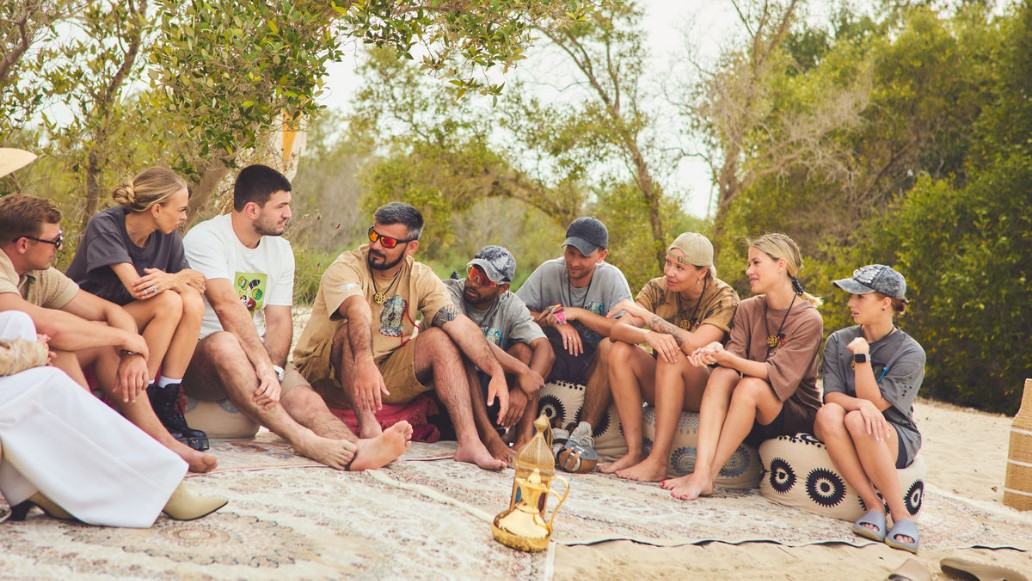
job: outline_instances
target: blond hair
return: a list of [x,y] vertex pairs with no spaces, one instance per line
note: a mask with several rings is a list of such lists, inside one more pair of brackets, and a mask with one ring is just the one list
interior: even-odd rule
[[786,268],[793,290],[797,296],[817,307],[822,304],[822,300],[806,292],[796,275],[802,268],[803,262],[798,245],[787,235],[779,233],[768,233],[751,242],[749,246],[765,253],[774,260],[784,259],[786,263]]
[[171,196],[180,191],[187,188],[187,182],[172,170],[158,167],[153,167],[144,170],[127,182],[119,185],[112,192],[112,198],[118,204],[133,212],[144,212],[150,209],[154,204],[164,204]]

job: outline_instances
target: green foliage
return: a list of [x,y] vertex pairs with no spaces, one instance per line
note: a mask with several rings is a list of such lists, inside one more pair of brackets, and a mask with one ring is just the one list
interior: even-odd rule
[[318,293],[319,284],[323,274],[341,252],[324,252],[305,248],[302,246],[294,245],[295,263],[294,300],[295,304],[304,304],[309,305],[313,303]]

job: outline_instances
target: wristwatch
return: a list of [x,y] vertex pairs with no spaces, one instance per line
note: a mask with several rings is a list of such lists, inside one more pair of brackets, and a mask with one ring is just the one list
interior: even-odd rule
[[285,372],[284,368],[277,365],[272,365],[273,369],[277,375],[279,381],[283,381],[283,380],[285,376]]
[[868,362],[868,354],[864,353],[853,354],[853,364],[862,364]]

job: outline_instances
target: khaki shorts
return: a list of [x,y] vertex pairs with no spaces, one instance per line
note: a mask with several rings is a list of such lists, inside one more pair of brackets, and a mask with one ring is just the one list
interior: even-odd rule
[[[414,367],[415,341],[411,340],[404,345],[378,360],[376,364],[382,375],[389,394],[382,398],[382,402],[390,404],[407,404],[420,395],[432,390],[431,386],[424,385],[416,377]],[[330,365],[331,377],[311,382],[313,389],[320,394],[330,407],[351,408],[350,403],[344,394],[337,371],[337,365]]]

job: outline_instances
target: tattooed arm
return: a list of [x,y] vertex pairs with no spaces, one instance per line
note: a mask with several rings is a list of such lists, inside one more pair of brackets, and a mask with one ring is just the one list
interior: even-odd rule
[[479,327],[463,314],[451,303],[442,307],[432,319],[431,326],[442,329],[460,349],[464,355],[482,371],[491,376],[486,403],[489,406],[493,404],[496,396],[499,400],[500,406],[498,416],[500,420],[505,417],[508,405],[508,391],[504,371]]

